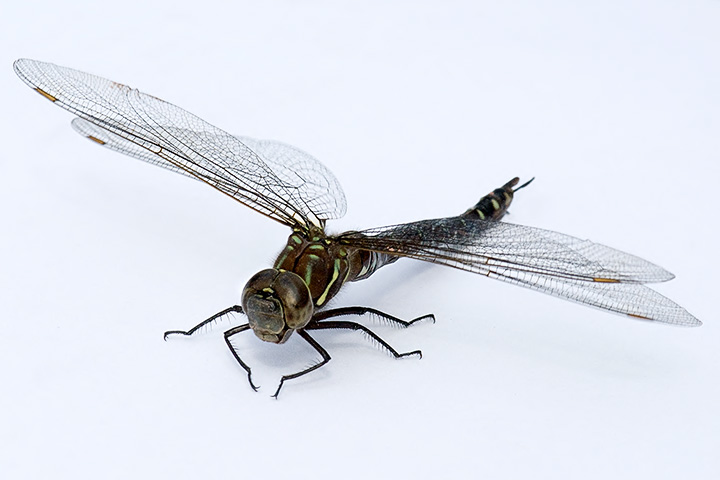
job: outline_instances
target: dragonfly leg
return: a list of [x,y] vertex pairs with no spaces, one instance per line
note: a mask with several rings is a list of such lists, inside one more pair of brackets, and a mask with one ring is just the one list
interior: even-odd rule
[[285,381],[288,380],[297,378],[318,369],[326,364],[332,359],[326,350],[304,330],[297,330],[297,333],[322,356],[322,360],[299,372],[281,377],[278,387],[273,396],[273,397],[277,399],[279,393]]
[[207,319],[201,322],[187,331],[176,330],[166,331],[164,334],[164,340],[167,340],[168,335],[176,335],[176,334],[188,336],[192,335],[202,328],[229,313],[234,312],[239,313],[243,313],[242,307],[239,305],[235,305],[215,314]]
[[234,335],[250,329],[250,324],[245,324],[233,328],[229,330],[224,333],[225,342],[233,355],[235,359],[238,363],[247,373],[248,381],[251,387],[255,391],[257,391],[259,387],[254,384],[252,380],[250,367],[242,360],[231,343],[229,338]]
[[314,322],[305,327],[306,330],[339,329],[345,329],[359,331],[363,332],[376,342],[388,352],[392,354],[396,358],[400,358],[415,355],[422,359],[422,352],[418,350],[402,353],[397,352],[392,346],[368,328],[358,323],[347,321],[324,321],[322,322]]
[[409,321],[406,321],[399,318],[375,309],[368,307],[363,307],[356,306],[352,307],[345,307],[329,310],[319,312],[314,315],[313,321],[320,321],[338,316],[353,315],[362,315],[369,313],[377,316],[385,320],[399,325],[406,328],[417,322],[427,319],[429,319],[435,324],[435,318],[434,314],[428,314],[421,316]]

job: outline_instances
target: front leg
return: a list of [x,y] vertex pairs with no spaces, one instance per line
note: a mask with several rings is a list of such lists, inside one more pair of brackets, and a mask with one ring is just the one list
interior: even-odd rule
[[239,313],[243,313],[243,308],[239,305],[235,305],[215,314],[202,322],[201,322],[187,331],[176,330],[166,331],[164,334],[164,340],[167,340],[168,335],[173,335],[177,334],[187,336],[191,336],[203,327],[213,322],[219,318],[232,312]]
[[[231,343],[230,337],[234,335],[250,329],[250,324],[245,324],[233,328],[229,330],[224,333],[224,338],[227,345],[235,359],[238,363],[247,373],[248,381],[252,389],[257,392],[259,386],[255,386],[252,380],[250,367],[242,360]],[[277,392],[276,392],[275,396],[276,398],[279,391],[279,387]]]
[[304,330],[297,330],[297,333],[319,353],[322,357],[323,360],[299,372],[281,377],[281,379],[276,391],[273,396],[276,400],[285,381],[299,377],[318,369],[328,363],[331,359],[331,358],[327,351]]

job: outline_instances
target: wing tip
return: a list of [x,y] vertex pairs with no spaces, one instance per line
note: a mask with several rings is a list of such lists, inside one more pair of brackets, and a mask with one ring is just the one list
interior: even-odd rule
[[667,270],[661,267],[659,267],[658,278],[659,276],[659,282],[664,282],[672,280],[675,278],[675,275]]
[[28,83],[25,66],[30,60],[25,58],[21,58],[13,61],[13,69],[17,76],[21,78],[24,82]]
[[693,327],[699,327],[703,325],[703,322],[697,318],[690,314],[686,312],[686,316],[683,320],[682,326]]
[[683,311],[678,317],[670,318],[654,318],[637,314],[627,313],[626,315],[632,318],[647,321],[651,321],[684,327],[699,327],[703,325],[703,322],[686,311]]
[[13,63],[13,69],[18,76],[27,82],[29,77],[28,74],[29,66],[32,64],[41,64],[45,62],[41,62],[27,58],[18,58]]
[[25,58],[18,58],[20,59],[16,59],[13,63],[13,67],[16,72],[17,72],[22,69],[22,66],[32,60]]
[[[21,58],[13,61],[13,69],[18,77],[37,92],[47,99],[53,102],[57,102],[58,98],[42,88],[38,87],[38,71],[49,64],[26,58]],[[36,67],[32,69],[31,64]]]

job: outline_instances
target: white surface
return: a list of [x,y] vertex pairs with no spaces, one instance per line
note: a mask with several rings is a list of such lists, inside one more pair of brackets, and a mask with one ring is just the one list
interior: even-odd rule
[[[0,468],[3,478],[482,478],[720,478],[720,336],[717,301],[717,248],[720,3],[712,1],[632,1],[606,2],[444,2],[283,2],[103,3],[11,2],[0,15],[3,154],[0,158],[0,315]],[[334,359],[318,373],[286,386],[278,402],[270,399],[279,373],[310,362],[314,354],[303,347],[262,345],[250,335],[236,340],[257,370],[261,393],[253,393],[221,340],[225,323],[200,338],[162,342],[163,330],[187,327],[238,300],[240,289],[251,274],[267,266],[286,240],[287,230],[193,181],[100,149],[71,131],[70,116],[28,89],[14,74],[10,64],[17,57],[37,58],[101,75],[172,101],[231,133],[284,140],[319,157],[342,181],[350,205],[346,218],[329,225],[335,231],[456,214],[511,177],[537,177],[535,184],[519,193],[508,220],[589,238],[645,257],[673,271],[678,278],[658,288],[706,323],[700,329],[682,329],[634,321],[450,269],[402,261],[343,291],[335,305],[366,304],[407,318],[434,311],[438,323],[400,331],[379,325],[376,330],[400,350],[423,349],[423,360],[394,361],[354,333],[317,334]]]

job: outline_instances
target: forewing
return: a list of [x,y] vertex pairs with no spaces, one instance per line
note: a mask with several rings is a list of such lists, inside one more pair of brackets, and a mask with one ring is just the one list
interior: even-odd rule
[[340,241],[355,247],[442,264],[520,285],[584,304],[639,318],[681,325],[700,325],[699,321],[680,306],[642,284],[669,280],[674,276],[660,267],[638,257],[595,243],[555,232],[525,226],[457,217],[451,217],[351,232],[339,236]]
[[[330,172],[315,159],[296,149],[268,149],[264,152],[256,152],[238,139],[174,105],[126,86],[93,75],[43,62],[22,59],[15,62],[15,71],[26,83],[55,103],[80,117],[74,124],[79,131],[92,131],[89,125],[97,127],[96,133],[106,134],[109,147],[134,157],[201,180],[253,209],[289,226],[322,226],[324,220],[343,216],[345,209],[345,200],[338,182]],[[282,161],[290,161],[292,166],[283,165]],[[265,158],[274,154],[281,156],[277,158]],[[101,136],[89,135],[100,141]]]

